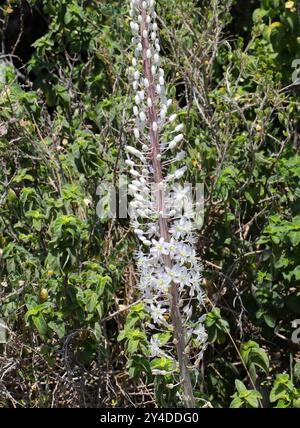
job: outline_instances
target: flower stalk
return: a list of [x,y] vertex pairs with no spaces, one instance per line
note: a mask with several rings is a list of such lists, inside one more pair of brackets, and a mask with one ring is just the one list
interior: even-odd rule
[[[159,37],[153,0],[131,0],[131,27],[133,35],[132,42],[135,47],[135,55],[132,61],[132,85],[135,92],[135,104],[133,111],[136,121],[134,132],[137,147],[127,146],[128,158],[126,162],[133,178],[130,188],[133,195],[131,218],[134,229],[141,243],[141,249],[138,255],[138,262],[140,277],[139,287],[153,322],[150,327],[152,331],[150,350],[152,357],[166,356],[173,361],[175,357],[173,350],[175,345],[181,384],[184,392],[184,400],[186,407],[195,407],[191,374],[192,371],[197,374],[197,367],[203,352],[206,335],[202,325],[203,318],[199,316],[199,304],[203,306],[203,293],[200,286],[201,268],[197,260],[193,246],[194,241],[193,230],[193,213],[189,211],[183,214],[181,208],[185,195],[184,189],[169,190],[168,186],[176,184],[184,174],[186,167],[176,168],[176,164],[184,159],[185,153],[182,149],[174,158],[174,150],[183,142],[182,124],[178,124],[172,132],[170,128],[177,119],[177,114],[168,115],[173,102],[166,97],[164,71],[161,66]],[[162,345],[159,332],[172,332],[173,342]],[[193,365],[187,353],[196,347],[193,353]],[[172,140],[168,142],[168,136],[173,136]],[[170,314],[171,325],[167,322]]]

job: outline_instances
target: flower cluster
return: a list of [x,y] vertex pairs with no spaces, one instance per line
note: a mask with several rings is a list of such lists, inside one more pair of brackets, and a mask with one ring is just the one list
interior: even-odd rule
[[[195,241],[194,234],[193,209],[183,210],[184,201],[188,198],[186,190],[178,185],[178,181],[184,176],[187,168],[181,163],[185,160],[183,124],[177,123],[177,115],[173,113],[173,101],[167,97],[165,82],[165,74],[161,64],[160,45],[156,12],[154,8],[155,0],[132,0],[130,14],[131,18],[132,42],[134,49],[134,56],[132,60],[131,77],[135,103],[133,110],[135,121],[134,134],[136,145],[126,147],[127,155],[126,163],[132,178],[129,188],[133,197],[130,214],[135,232],[141,244],[137,257],[137,263],[140,277],[139,288],[152,320],[150,327],[154,333],[174,330],[172,307],[174,300],[174,292],[178,294],[177,304],[180,314],[186,347],[184,353],[193,346],[194,362],[202,354],[206,339],[206,334],[202,324],[201,309],[203,305],[203,292],[201,288],[201,266],[198,260],[193,246]],[[172,356],[172,344],[162,346],[157,335],[152,337],[150,349],[153,356],[166,355]]]

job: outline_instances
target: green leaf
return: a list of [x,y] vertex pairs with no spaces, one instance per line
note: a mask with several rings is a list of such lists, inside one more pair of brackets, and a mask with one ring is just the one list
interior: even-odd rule
[[259,407],[259,403],[258,398],[262,398],[261,394],[256,391],[252,391],[245,399],[250,406],[254,408],[258,408]]
[[236,396],[231,402],[229,407],[232,408],[241,408],[243,406],[243,402],[240,397]]
[[291,401],[294,388],[292,383],[289,377],[289,375],[284,373],[284,374],[277,375],[272,389],[270,395],[270,402],[275,402],[278,400],[283,400],[288,402]]
[[51,321],[48,323],[48,327],[54,331],[61,340],[65,335],[66,331],[65,329],[65,325],[62,322],[58,323],[53,321]]
[[241,346],[241,355],[245,363],[250,370],[253,367],[258,367],[262,370],[267,374],[269,371],[269,360],[267,355],[265,351],[259,347],[259,346],[256,342],[252,341],[248,341]]
[[236,379],[235,381],[235,385],[238,392],[240,393],[246,391],[247,391],[247,389],[243,382],[239,381],[241,380]]
[[97,304],[98,298],[96,293],[89,290],[88,290],[89,292],[86,298],[86,308],[87,312],[92,313],[93,313]]
[[40,314],[38,315],[32,316],[32,320],[37,329],[41,336],[46,336],[47,332],[47,324],[42,314]]

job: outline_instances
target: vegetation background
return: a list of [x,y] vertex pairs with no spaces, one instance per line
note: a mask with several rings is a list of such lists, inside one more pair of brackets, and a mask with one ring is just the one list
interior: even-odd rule
[[[97,187],[105,180],[116,184],[120,175],[125,173],[123,145],[132,139],[132,95],[128,82],[128,70],[132,55],[127,2],[122,0],[1,0],[0,111],[0,317],[8,325],[7,344],[0,344],[0,407],[114,407],[181,406],[176,397],[178,386],[171,387],[172,375],[153,377],[151,368],[168,368],[168,360],[157,359],[149,363],[147,356],[147,341],[142,327],[148,319],[134,287],[137,281],[134,260],[136,241],[127,220],[96,217]],[[295,1],[267,0],[157,0],[163,50],[162,54],[170,93],[177,101],[181,119],[187,125],[188,181],[205,184],[205,220],[198,236],[198,252],[202,259],[209,340],[195,392],[200,407],[300,407],[300,345],[291,339],[300,315],[300,128],[299,105],[300,85],[294,60],[300,59],[300,3]]]

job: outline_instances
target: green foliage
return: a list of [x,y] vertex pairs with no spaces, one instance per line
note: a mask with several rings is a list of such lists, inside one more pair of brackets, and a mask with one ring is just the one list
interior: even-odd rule
[[[0,314],[12,332],[5,354],[0,354],[0,378],[18,406],[144,406],[144,402],[164,406],[180,406],[181,385],[175,385],[173,373],[179,368],[165,355],[149,362],[149,340],[143,328],[149,319],[142,303],[138,303],[134,257],[136,243],[130,233],[128,219],[97,218],[98,185],[116,182],[125,171],[123,146],[132,139],[132,101],[128,73],[132,55],[127,1],[29,0],[30,5],[44,13],[48,31],[33,44],[31,59],[18,71],[9,63],[5,64],[0,90]],[[299,94],[296,86],[292,86],[293,60],[300,57],[299,20],[296,3],[276,0],[235,1],[230,9],[228,1],[158,0],[158,11],[164,24],[161,29],[162,58],[168,84],[168,97],[174,97],[186,130],[182,149],[187,152],[188,182],[205,184],[204,226],[198,230],[198,255],[203,259],[207,314],[205,322],[209,343],[194,381],[197,404],[218,407],[299,407],[299,347],[291,341],[293,320],[300,318],[300,216]],[[11,0],[3,4],[3,13],[7,17],[20,2]],[[155,337],[167,344],[173,337],[169,331]],[[10,400],[0,392],[0,406],[11,406]],[[6,357],[16,362],[17,366],[7,373]]]
[[265,44],[270,43],[272,47],[275,63],[282,74],[286,83],[291,83],[292,63],[294,59],[299,58],[300,50],[300,33],[299,16],[297,8],[299,6],[297,1],[266,0],[261,2],[261,7],[255,10],[253,14],[254,28],[255,33],[261,38],[261,43]]
[[277,375],[272,389],[270,395],[270,399],[271,403],[276,403],[276,407],[279,408],[295,407],[298,408],[300,407],[300,388],[296,389],[288,374],[281,374]]
[[262,349],[259,346],[256,342],[252,341],[248,341],[247,343],[242,344],[241,349],[241,356],[249,371],[252,380],[256,382],[257,376],[257,368],[261,369],[268,376],[269,368],[269,360],[266,352]]
[[205,323],[207,329],[208,337],[209,342],[212,343],[216,342],[217,344],[221,344],[225,342],[227,335],[229,331],[229,325],[227,321],[221,317],[220,308],[215,308],[206,316]]
[[258,408],[259,406],[259,401],[262,397],[262,396],[258,391],[252,390],[248,390],[244,384],[240,380],[236,379],[235,384],[237,391],[232,397],[233,399],[231,403],[230,404],[230,408]]
[[139,329],[143,326],[141,322],[145,319],[146,315],[143,304],[141,302],[140,304],[133,306],[127,319],[123,331],[121,331],[118,337],[118,340],[126,340],[126,349],[129,354],[134,354],[138,352],[138,351],[142,353],[147,354],[147,338],[144,332]]

